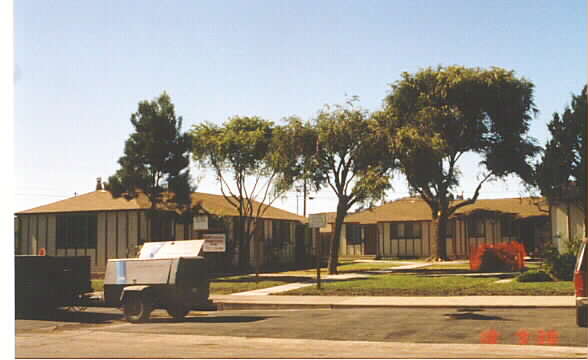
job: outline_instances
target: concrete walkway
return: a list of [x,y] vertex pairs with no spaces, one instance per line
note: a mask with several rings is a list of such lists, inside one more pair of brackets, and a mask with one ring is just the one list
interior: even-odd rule
[[[240,358],[253,359],[278,358],[325,359],[348,358],[356,359],[367,358],[463,358],[467,359],[486,358],[494,359],[499,358],[544,358],[553,359],[586,358],[587,352],[586,347],[530,345],[482,344],[448,344],[326,340],[224,336],[210,336],[182,334],[151,334],[123,333],[112,327],[99,331],[92,330],[65,331],[46,333],[37,333],[32,336],[16,335],[16,358],[103,358],[104,356],[118,358]],[[127,327],[134,325],[122,324]],[[98,335],[100,344],[97,343]]]
[[246,296],[232,294],[234,295],[214,295],[210,297],[220,310],[227,309],[237,309],[250,308],[254,309],[269,308],[295,309],[300,308],[322,308],[331,309],[335,308],[374,307],[443,307],[452,308],[456,307],[473,308],[575,308],[575,296],[470,296],[420,297],[368,296],[303,296],[273,295],[257,295],[253,294]]

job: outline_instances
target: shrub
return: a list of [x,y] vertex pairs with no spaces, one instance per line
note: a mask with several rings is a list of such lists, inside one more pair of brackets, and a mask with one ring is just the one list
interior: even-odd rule
[[566,253],[577,255],[581,247],[582,243],[583,243],[581,238],[579,237],[575,237],[575,238],[564,240],[564,243],[567,250]]
[[472,271],[489,272],[506,272],[519,271],[524,268],[524,259],[525,253],[524,246],[517,242],[508,242],[510,243],[488,244],[483,244],[477,247],[472,253],[470,257],[470,267]]
[[539,270],[532,270],[521,274],[516,278],[518,282],[540,282],[553,281],[553,280],[545,271]]
[[553,248],[545,249],[544,256],[544,264],[546,271],[554,277],[559,280],[567,281],[571,281],[573,278],[574,269],[576,260],[576,256],[570,253],[562,254],[558,253],[557,249]]

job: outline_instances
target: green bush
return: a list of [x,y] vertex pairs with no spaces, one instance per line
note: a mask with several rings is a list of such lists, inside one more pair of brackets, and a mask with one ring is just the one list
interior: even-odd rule
[[535,270],[530,270],[532,271],[528,271],[521,274],[516,278],[518,282],[543,282],[550,281],[554,280],[544,271],[540,270],[539,271]]
[[559,280],[567,281],[571,281],[573,278],[574,268],[576,260],[576,255],[571,253],[559,254],[558,250],[554,247],[549,247],[544,250],[545,269],[547,273]]
[[582,239],[579,237],[574,237],[576,238],[564,240],[564,243],[567,250],[566,254],[567,253],[571,254],[575,256],[577,255],[581,247],[582,243]]

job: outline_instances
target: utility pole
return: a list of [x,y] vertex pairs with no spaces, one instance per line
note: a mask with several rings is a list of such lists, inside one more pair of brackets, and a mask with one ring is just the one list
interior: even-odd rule
[[307,182],[306,178],[304,178],[303,183],[303,216],[306,217],[307,207],[306,198],[307,200]]

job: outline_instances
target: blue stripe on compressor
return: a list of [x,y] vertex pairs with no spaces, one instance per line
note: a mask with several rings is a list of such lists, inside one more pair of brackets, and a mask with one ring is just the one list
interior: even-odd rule
[[117,261],[116,264],[116,284],[125,284],[126,282],[126,262],[124,261]]

